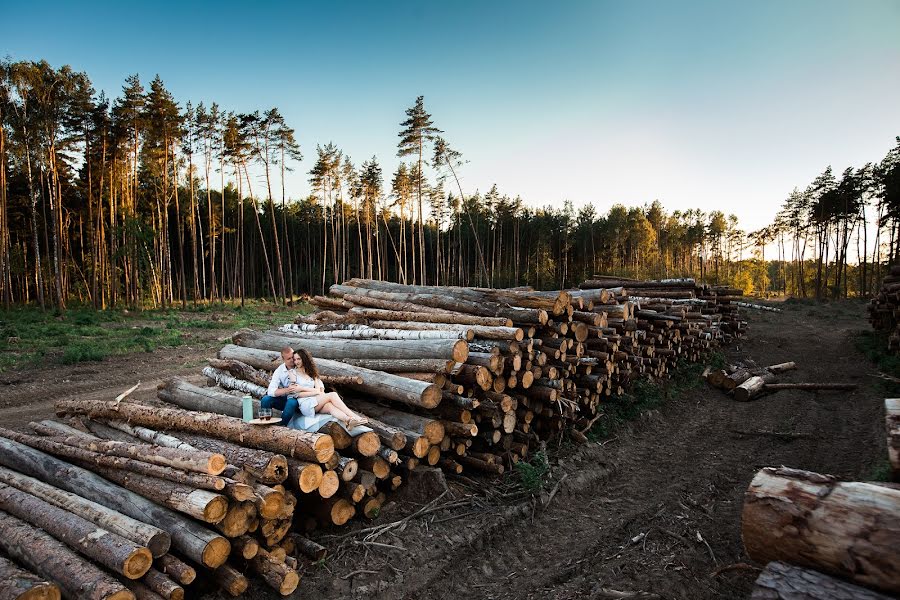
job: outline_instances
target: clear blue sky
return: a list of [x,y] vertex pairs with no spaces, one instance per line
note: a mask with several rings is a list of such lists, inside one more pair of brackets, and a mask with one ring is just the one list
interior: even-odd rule
[[88,72],[96,88],[117,97],[126,76],[137,72],[146,83],[158,73],[179,102],[217,102],[226,110],[249,111],[277,106],[297,132],[305,157],[287,184],[292,197],[308,194],[307,174],[317,145],[332,141],[359,163],[377,154],[388,184],[396,165],[397,133],[406,108],[421,94],[436,124],[469,161],[463,171],[466,194],[498,184],[501,191],[535,206],[594,203],[601,213],[617,202],[633,205],[660,199],[667,209],[719,209],[737,214],[748,231],[766,225],[794,186],[804,186],[829,164],[839,171],[883,158],[900,132],[900,0],[625,1],[383,2],[154,2],[142,7],[124,3],[2,1],[0,53],[15,59],[42,59]]

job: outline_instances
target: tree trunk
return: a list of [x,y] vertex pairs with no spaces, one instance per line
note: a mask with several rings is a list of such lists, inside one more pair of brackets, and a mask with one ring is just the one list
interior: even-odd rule
[[233,336],[233,343],[243,346],[278,351],[287,346],[297,349],[307,349],[317,360],[321,358],[334,360],[362,358],[388,358],[392,359],[413,358],[437,358],[464,363],[468,353],[467,343],[462,340],[325,340],[304,339],[293,336],[262,333],[244,329]]
[[241,596],[247,589],[249,585],[248,579],[242,574],[230,565],[226,564],[221,566],[213,571],[213,578],[217,585],[233,597]]
[[249,365],[240,361],[234,360],[209,359],[209,364],[212,368],[229,373],[236,378],[252,383],[264,388],[268,386],[271,378],[270,374],[264,370],[256,369]]
[[66,598],[93,600],[135,600],[134,595],[121,583],[89,560],[78,555],[64,544],[40,529],[0,510],[0,546],[6,554],[38,575],[58,584]]
[[755,376],[751,377],[738,386],[734,388],[734,396],[735,400],[745,402],[753,399],[762,393],[766,384],[774,380],[775,375],[771,373],[765,373],[759,376]]
[[173,548],[186,557],[199,563],[212,567],[222,564],[231,550],[227,540],[178,513],[160,506],[129,490],[113,484],[85,469],[69,464],[29,447],[0,437],[0,463],[12,469],[38,478],[45,482],[84,497],[89,497],[108,508],[119,511],[138,520],[148,521],[170,533]]
[[367,416],[373,417],[389,425],[424,436],[428,439],[430,444],[439,444],[445,435],[444,427],[440,420],[417,416],[403,411],[375,404],[354,398],[350,398],[345,401],[355,410],[359,411]]
[[[437,309],[433,309],[427,312],[422,309],[430,308],[417,305],[406,305],[385,301],[379,302],[389,308],[381,307],[366,308],[377,302],[375,299],[350,295],[345,295],[344,299],[355,304],[354,299],[358,299],[366,305],[350,308],[349,313],[363,318],[384,321],[403,321],[427,323],[457,324],[464,325],[478,325],[486,327],[508,327],[512,325],[512,319],[501,317],[483,317]],[[399,305],[405,309],[392,308]]]
[[120,457],[131,458],[135,460],[180,470],[219,476],[225,468],[226,460],[222,454],[209,452],[189,452],[166,447],[152,446],[145,444],[129,444],[116,441],[93,439],[83,436],[63,436],[53,429],[39,423],[32,423],[31,427],[41,435],[53,436],[54,440],[70,446],[74,446],[91,452]]
[[263,397],[267,392],[267,388],[254,383],[237,378],[226,372],[208,366],[203,368],[202,374],[206,376],[210,382],[229,390],[236,390],[252,396],[258,399]]
[[183,588],[163,573],[153,568],[151,568],[142,579],[142,583],[165,600],[183,600],[185,594]]
[[236,444],[195,434],[183,432],[178,435],[189,444],[200,449],[216,449],[226,457],[229,463],[247,471],[263,484],[280,484],[288,478],[288,461],[283,455],[258,449],[244,447]]
[[171,539],[168,533],[154,526],[144,523],[118,512],[69,492],[64,491],[33,478],[2,467],[0,467],[0,482],[11,486],[40,498],[45,501],[95,524],[149,549],[155,558],[165,555],[171,545]]
[[189,585],[196,579],[196,570],[179,559],[170,554],[166,554],[156,559],[154,566],[161,571],[176,581],[183,585]]
[[198,433],[289,456],[317,462],[325,462],[334,452],[332,440],[327,436],[288,429],[283,427],[255,427],[233,417],[175,409],[152,407],[126,403],[68,400],[57,403],[57,411],[61,414],[81,414],[95,418],[121,420],[148,427]]
[[26,570],[19,567],[14,563],[0,556],[0,600],[60,600],[61,596],[59,587],[54,583],[49,582]]
[[749,600],[888,600],[888,596],[854,585],[842,580],[811,570],[791,565],[778,561],[769,563],[757,579]]
[[900,491],[881,486],[854,482],[842,483],[829,476],[786,468],[766,468],[757,473],[746,494],[742,516],[742,535],[746,551],[752,559],[763,563],[774,560],[782,560],[823,571],[894,594],[900,592],[900,555],[896,550],[896,542],[900,537],[900,522],[895,516],[900,513]]
[[141,578],[152,565],[153,555],[147,548],[99,527],[88,521],[16,488],[0,483],[0,509],[45,531],[75,550],[108,568],[131,579]]
[[262,549],[259,552],[251,561],[251,566],[254,572],[261,576],[269,585],[283,596],[287,596],[293,593],[299,583],[300,578],[296,571],[288,567],[283,563],[279,563],[270,559],[268,552]]

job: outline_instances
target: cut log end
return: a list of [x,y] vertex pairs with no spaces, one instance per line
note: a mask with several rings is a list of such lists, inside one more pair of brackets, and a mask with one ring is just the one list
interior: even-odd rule
[[223,472],[227,465],[226,458],[221,454],[214,454],[209,458],[208,462],[207,473],[214,475],[218,475]]
[[354,438],[354,445],[357,452],[364,457],[371,457],[376,455],[381,446],[380,440],[377,434],[373,432],[365,432]]
[[228,507],[228,499],[223,495],[217,495],[207,503],[203,510],[203,516],[205,521],[209,523],[217,523],[223,519],[227,513]]
[[442,399],[442,391],[441,387],[433,384],[423,390],[421,394],[421,405],[423,408],[430,409],[434,408],[439,405]]
[[35,585],[23,593],[15,597],[15,600],[60,600],[61,596],[60,590],[55,584],[44,582]]
[[279,593],[284,596],[288,596],[294,592],[298,586],[300,581],[300,575],[295,571],[291,570],[286,573],[279,589]]
[[300,469],[297,480],[299,490],[305,493],[309,493],[318,489],[322,481],[323,475],[323,471],[320,465],[309,463]]
[[334,453],[335,451],[334,443],[331,437],[327,435],[323,435],[314,441],[314,450],[317,462],[323,463],[328,461]]
[[204,565],[213,569],[218,567],[225,563],[231,550],[231,546],[226,538],[217,536],[208,542],[202,552],[202,560]]
[[122,567],[122,574],[130,579],[137,579],[145,575],[152,565],[153,561],[153,556],[149,549],[145,547],[138,547],[126,558]]
[[318,488],[319,495],[323,498],[330,498],[338,491],[340,483],[340,479],[333,469],[323,472],[322,480]]

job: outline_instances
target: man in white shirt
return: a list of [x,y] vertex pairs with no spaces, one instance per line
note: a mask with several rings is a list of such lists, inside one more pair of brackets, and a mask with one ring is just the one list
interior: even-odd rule
[[299,392],[300,386],[291,382],[289,376],[289,370],[294,369],[294,350],[288,346],[281,349],[281,357],[284,363],[275,369],[266,394],[261,400],[261,408],[274,408],[281,411],[281,425],[288,425],[297,410],[299,405],[297,397],[288,397],[293,393]]

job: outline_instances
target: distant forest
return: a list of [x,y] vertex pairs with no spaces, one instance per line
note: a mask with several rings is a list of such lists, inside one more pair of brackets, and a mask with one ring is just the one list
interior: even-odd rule
[[830,166],[812,182],[791,192],[771,225],[757,232],[742,231],[735,215],[695,210],[667,212],[658,200],[638,208],[615,205],[602,215],[592,205],[536,208],[493,187],[484,194],[462,188],[459,177],[466,164],[462,153],[451,147],[419,96],[398,123],[398,151],[388,176],[376,155],[357,164],[335,144],[316,145],[314,165],[308,174],[313,194],[303,198],[287,198],[284,175],[301,161],[301,140],[276,107],[241,115],[214,104],[178,102],[157,75],[146,87],[136,74],[127,78],[117,99],[96,93],[87,74],[41,62],[0,60],[0,295],[5,306],[28,303],[61,309],[74,302],[99,308],[165,306],[260,297],[286,302],[300,294],[321,294],[333,283],[356,277],[441,285],[571,287],[597,273],[644,277],[692,276],[754,292],[829,297],[867,295],[880,285],[882,269],[900,255],[900,139],[882,160],[835,175]]

